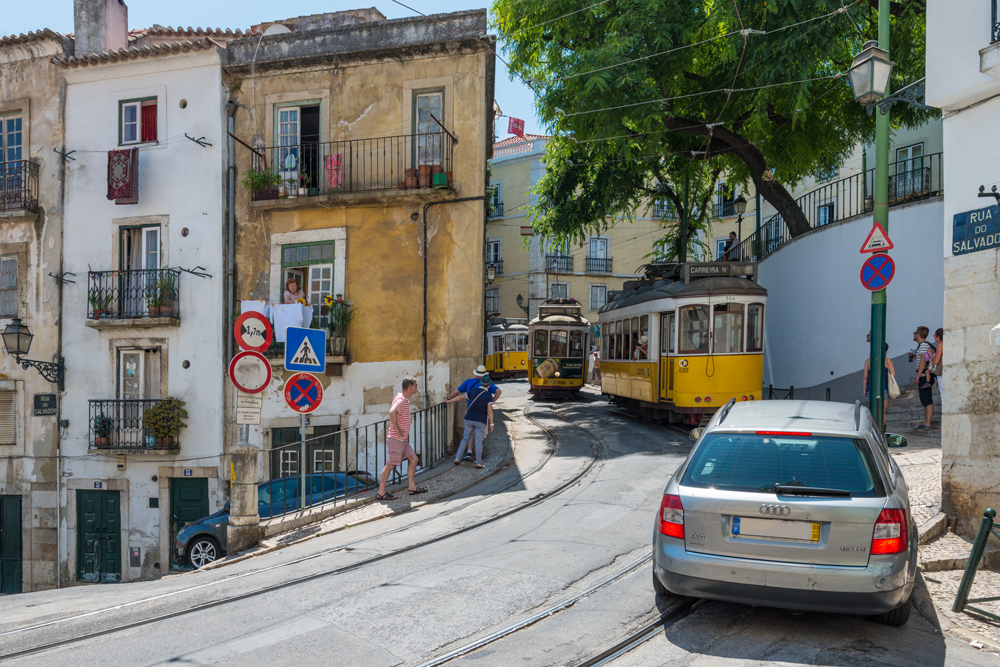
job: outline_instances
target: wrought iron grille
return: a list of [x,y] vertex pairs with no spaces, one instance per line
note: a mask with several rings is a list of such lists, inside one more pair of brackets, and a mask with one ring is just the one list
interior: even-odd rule
[[586,257],[586,271],[589,273],[596,273],[605,274],[612,273],[612,258]]
[[546,255],[546,272],[569,272],[573,271],[573,257],[569,255]]
[[179,287],[180,271],[175,269],[145,269],[139,270],[102,271],[88,273],[88,319],[96,320],[105,319],[180,318],[179,299]]
[[490,219],[503,217],[504,211],[503,202],[498,199],[491,199],[488,203],[488,217]]
[[678,218],[672,202],[665,200],[660,200],[655,202],[653,210],[653,217],[662,219],[675,220]]
[[[260,515],[263,519],[299,510],[302,503],[302,481],[306,483],[305,507],[337,502],[377,488],[379,474],[386,462],[386,437],[389,421],[383,420],[373,424],[307,438],[304,465],[302,459],[302,443],[292,440],[299,437],[297,429],[285,429],[293,432],[287,443],[270,449],[267,458],[270,468],[270,480],[258,487]],[[411,414],[409,444],[420,457],[417,472],[433,467],[445,454],[448,444],[447,404],[442,403]],[[404,479],[406,466],[399,466],[390,474],[389,485],[396,484]]]
[[19,160],[8,162],[0,162],[0,211],[13,211],[22,210],[28,212],[38,212],[38,165],[27,160]]
[[89,447],[96,449],[121,449],[140,450],[175,449],[179,448],[179,438],[156,438],[145,425],[144,414],[148,409],[163,401],[159,399],[143,399],[141,400],[89,400]]
[[252,189],[253,200],[269,200],[281,197],[313,196],[341,193],[351,193],[400,188],[405,189],[430,188],[434,182],[433,174],[443,174],[444,185],[449,187],[452,168],[453,139],[449,134],[443,132],[365,139],[266,147],[253,154],[251,167],[273,180],[270,184]]

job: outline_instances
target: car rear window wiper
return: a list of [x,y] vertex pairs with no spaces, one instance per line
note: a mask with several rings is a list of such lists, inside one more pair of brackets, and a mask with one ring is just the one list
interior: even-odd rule
[[806,486],[800,482],[795,483],[781,484],[776,484],[772,487],[775,493],[789,495],[793,494],[810,495],[841,496],[850,496],[852,491],[845,489],[837,489]]

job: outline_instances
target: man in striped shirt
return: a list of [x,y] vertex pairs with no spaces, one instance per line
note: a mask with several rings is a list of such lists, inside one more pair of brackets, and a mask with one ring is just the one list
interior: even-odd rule
[[391,406],[389,424],[386,437],[387,447],[387,462],[380,474],[377,500],[395,500],[396,496],[386,493],[386,485],[390,472],[404,460],[408,461],[407,472],[409,494],[413,495],[427,492],[426,487],[417,487],[415,481],[415,471],[419,460],[417,455],[408,442],[410,427],[410,397],[417,392],[417,381],[412,377],[405,377],[402,382],[402,390],[394,399]]
[[917,326],[913,338],[917,345],[915,353],[916,377],[914,381],[917,385],[920,401],[924,408],[924,423],[918,426],[913,430],[931,430],[934,408],[933,401],[932,388],[936,377],[930,371],[930,361],[933,357],[934,349],[926,340],[929,333],[928,326]]

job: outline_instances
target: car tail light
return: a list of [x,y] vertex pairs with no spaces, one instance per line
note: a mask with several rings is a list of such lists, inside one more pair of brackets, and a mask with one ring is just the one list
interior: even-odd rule
[[907,551],[908,535],[906,511],[902,509],[883,509],[875,523],[870,554],[893,554]]
[[675,495],[664,495],[661,503],[658,520],[658,529],[661,534],[679,539],[684,539],[684,513],[680,497]]

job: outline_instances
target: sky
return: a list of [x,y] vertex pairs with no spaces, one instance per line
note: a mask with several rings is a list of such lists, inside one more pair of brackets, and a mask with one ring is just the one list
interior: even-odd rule
[[[374,6],[391,19],[417,15],[390,0],[293,0],[287,3],[261,0],[126,0],[129,11],[129,29],[148,27],[152,25],[247,29],[253,24],[290,17]],[[3,1],[6,6],[0,14],[0,36],[23,33],[46,28],[65,34],[73,31],[73,0],[33,0],[23,2]],[[506,66],[497,59],[495,97],[503,113],[525,120],[525,132],[536,134],[544,133],[535,111],[533,93],[518,80],[511,81]],[[430,14],[488,7],[490,3],[474,0],[400,0],[406,5],[424,14]],[[496,131],[499,140],[508,138],[506,117],[497,120]]]

